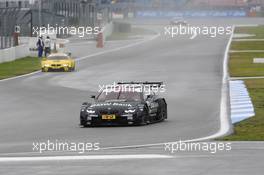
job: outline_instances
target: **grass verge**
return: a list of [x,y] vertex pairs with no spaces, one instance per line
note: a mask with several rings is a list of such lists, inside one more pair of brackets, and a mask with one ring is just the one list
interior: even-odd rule
[[[235,124],[234,125],[234,132],[232,135],[221,138],[219,140],[234,141],[264,141],[264,83],[264,79],[252,79],[250,80],[245,80],[245,83],[248,89],[251,98],[253,102],[254,108],[256,114],[255,116]],[[243,77],[260,76],[264,76],[264,64],[254,64],[253,61],[254,58],[264,58],[264,53],[231,53],[229,63],[229,72],[231,77]],[[239,50],[243,49],[248,50],[264,50],[264,42],[260,42],[256,41],[248,42],[240,41],[242,42],[233,42],[231,48],[231,49],[235,50]],[[236,33],[252,34],[257,35],[252,38],[264,38],[264,26],[259,27],[242,27],[236,28]]]
[[264,39],[264,26],[259,26],[257,27],[236,27],[235,32],[237,34],[245,34],[256,35],[251,37],[246,37],[244,38],[251,39]]
[[4,79],[13,77],[29,73],[39,70],[41,68],[39,59],[36,57],[27,57],[23,58],[8,62],[0,63],[0,79]]
[[246,80],[245,82],[248,88],[251,97],[253,101],[255,111],[256,115],[253,117],[245,120],[234,125],[234,133],[231,135],[223,138],[220,140],[233,141],[242,141],[240,140],[247,141],[263,141],[264,139],[264,87],[264,79],[253,79],[251,80]]
[[264,64],[259,64],[253,63],[253,59],[256,58],[264,58],[264,53],[230,53],[229,68],[229,72],[231,77],[249,77],[260,76],[264,76]]
[[264,41],[233,41],[231,46],[231,50],[264,50]]

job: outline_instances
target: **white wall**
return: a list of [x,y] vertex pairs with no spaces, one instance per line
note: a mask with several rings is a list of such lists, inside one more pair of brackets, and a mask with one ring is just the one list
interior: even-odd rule
[[[38,52],[36,51],[37,50],[33,51],[29,49],[35,49],[38,47],[36,46],[37,38],[35,37],[19,37],[19,43],[22,44],[18,46],[5,49],[0,49],[0,63],[10,61],[28,56],[36,57],[38,56]],[[64,48],[59,48],[59,44],[67,44],[69,41],[65,39],[57,39],[53,37],[51,37],[51,49],[53,49],[54,45],[55,42],[56,44],[56,46],[59,52],[65,52]]]
[[10,61],[12,61],[16,59],[24,57],[29,56],[30,52],[29,53],[29,48],[27,44],[23,45],[18,46],[5,49],[0,49],[0,63]]

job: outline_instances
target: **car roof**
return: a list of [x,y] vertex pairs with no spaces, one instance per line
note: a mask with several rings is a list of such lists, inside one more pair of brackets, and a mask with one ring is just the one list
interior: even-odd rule
[[[124,92],[127,91],[127,88],[134,88],[135,90],[135,92],[140,92],[142,91],[138,91],[143,87],[139,85],[137,86],[133,85],[129,85],[123,86],[125,85],[121,86],[123,85],[116,85],[115,88],[119,88],[120,86],[120,91]],[[110,90],[113,88],[111,87],[107,87],[103,89],[105,91]]]

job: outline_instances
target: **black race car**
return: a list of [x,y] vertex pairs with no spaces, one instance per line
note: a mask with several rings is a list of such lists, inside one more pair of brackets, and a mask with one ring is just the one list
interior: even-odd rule
[[[82,104],[80,115],[80,125],[84,127],[86,126],[99,125],[115,125],[119,124],[126,125],[145,125],[151,123],[162,121],[167,119],[167,104],[165,98],[159,98],[156,92],[153,91],[155,86],[155,89],[163,87],[163,82],[129,82],[127,83],[118,83],[115,88],[110,90],[106,88],[100,92],[97,96],[92,96],[95,102],[91,103],[86,102]],[[148,90],[146,93],[146,88]]]

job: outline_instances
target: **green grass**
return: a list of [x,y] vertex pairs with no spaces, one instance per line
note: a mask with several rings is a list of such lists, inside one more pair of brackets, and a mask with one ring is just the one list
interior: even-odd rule
[[[229,66],[229,72],[231,77],[243,77],[264,76],[264,64],[254,64],[253,61],[254,58],[264,58],[264,52],[262,53],[230,53]],[[264,41],[233,41],[231,46],[231,50],[264,50]],[[264,39],[264,26],[260,26],[262,27],[238,27],[235,32],[238,33],[256,34],[259,37],[263,37]]]
[[235,33],[240,34],[244,34],[257,35],[255,36],[250,37],[246,37],[244,38],[255,39],[264,39],[264,26],[260,26],[256,27],[236,27],[235,32]]
[[247,141],[264,141],[264,79],[254,79],[252,80],[246,80],[245,82],[248,88],[251,97],[253,101],[255,111],[256,115],[253,117],[238,123],[234,125],[234,132],[232,135],[222,138],[222,140],[231,141],[242,141],[240,140]]
[[111,36],[107,37],[106,41],[107,40],[121,40],[138,39],[142,39],[141,35],[155,35],[156,33],[154,31],[146,29],[140,28],[132,28],[131,32],[128,33],[114,32]]
[[231,77],[245,77],[264,76],[264,64],[259,64],[253,63],[253,59],[256,58],[264,58],[264,53],[230,53],[229,66],[229,72]]
[[39,70],[41,68],[39,59],[35,57],[26,57],[24,58],[18,59],[14,61],[8,62],[0,63],[0,79],[3,79],[17,76],[33,72]]
[[257,12],[257,17],[264,17],[264,11],[260,11],[262,12]]
[[264,50],[264,41],[233,41],[231,46],[231,50]]

